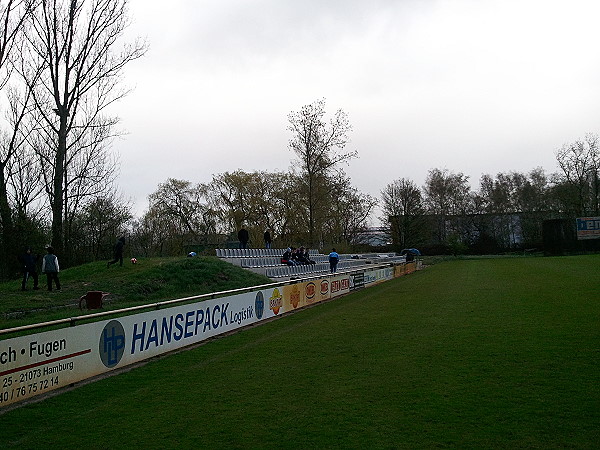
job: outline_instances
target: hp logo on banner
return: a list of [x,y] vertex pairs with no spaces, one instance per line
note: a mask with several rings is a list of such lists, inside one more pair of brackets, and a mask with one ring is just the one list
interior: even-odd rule
[[264,311],[264,297],[262,292],[258,290],[255,300],[255,307],[256,315],[258,319],[262,319]]
[[100,357],[103,363],[107,368],[111,368],[117,365],[120,361],[123,355],[125,347],[125,334],[124,329],[120,322],[116,320],[111,320],[104,328],[101,334],[99,344],[99,351]]

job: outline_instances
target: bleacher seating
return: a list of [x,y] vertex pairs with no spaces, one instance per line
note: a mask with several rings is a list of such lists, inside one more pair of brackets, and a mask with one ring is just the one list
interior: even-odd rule
[[[216,256],[247,269],[263,274],[272,279],[290,278],[320,274],[326,274],[330,272],[328,255],[321,254],[316,250],[310,249],[310,257],[316,264],[291,266],[281,264],[281,257],[286,249],[216,249]],[[366,254],[360,255],[340,254],[340,260],[338,264],[338,272],[375,263],[388,262],[392,263],[405,261],[405,256],[399,256],[392,253],[388,254]]]
[[270,257],[281,256],[286,249],[262,249],[248,248],[246,249],[216,249],[216,256],[220,258],[245,258],[266,257]]
[[[266,275],[270,278],[288,278],[302,275],[321,274],[326,274],[330,272],[330,268],[329,263],[319,263],[312,265],[282,266],[266,269]],[[360,260],[346,259],[339,262],[337,267],[338,271],[341,271],[366,265],[366,260]]]

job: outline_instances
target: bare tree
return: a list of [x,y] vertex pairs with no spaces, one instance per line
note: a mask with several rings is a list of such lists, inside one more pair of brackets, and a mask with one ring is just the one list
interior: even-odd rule
[[323,227],[321,241],[326,242],[332,245],[347,244],[358,242],[359,235],[367,229],[370,215],[377,203],[376,199],[370,195],[361,193],[356,188],[351,185],[351,181],[342,170],[337,175],[332,178],[330,182],[330,187],[331,197],[328,203],[329,207],[329,213]]
[[468,182],[468,177],[461,173],[452,173],[447,170],[433,169],[429,171],[424,188],[425,204],[430,214],[434,215],[437,219],[437,238],[439,243],[444,243],[451,232],[460,234],[460,224],[456,223],[449,224],[450,216],[455,216],[458,221],[460,217],[465,217],[469,211],[472,199]]
[[126,90],[119,88],[120,76],[128,63],[144,55],[146,48],[145,43],[139,41],[123,45],[120,51],[114,51],[129,23],[127,12],[127,0],[40,0],[32,17],[26,59],[32,67],[22,72],[25,76],[43,69],[38,80],[27,79],[33,89],[35,102],[45,128],[52,134],[45,139],[46,143],[53,146],[47,156],[53,167],[51,184],[52,234],[53,245],[61,251],[64,246],[64,223],[69,165],[73,160],[71,154],[89,146],[91,141],[97,146],[102,139],[111,136],[110,129],[116,123],[116,119],[106,117],[107,108],[126,94]]
[[300,174],[298,181],[304,184],[306,188],[305,202],[308,212],[308,228],[310,245],[315,245],[315,230],[318,225],[316,214],[321,198],[327,194],[324,186],[331,169],[337,165],[357,156],[357,151],[343,152],[349,141],[349,133],[352,129],[346,113],[340,109],[334,115],[328,124],[325,120],[325,99],[320,99],[311,104],[303,106],[299,112],[291,112],[288,116],[289,125],[288,129],[293,135],[289,142],[289,148],[297,155]]
[[27,0],[9,0],[0,4],[0,90],[2,90],[8,81],[11,73],[10,66],[7,64],[12,56],[14,50],[20,41],[24,26],[35,5],[35,1]]
[[589,133],[583,139],[570,144],[566,144],[556,152],[556,157],[561,173],[558,182],[564,183],[566,188],[574,192],[572,209],[575,214],[580,215],[590,213],[596,214],[600,213],[600,182],[599,178],[600,164],[600,145],[598,135]]
[[71,233],[74,256],[74,263],[79,264],[92,260],[107,258],[112,255],[115,238],[122,235],[132,217],[130,205],[123,201],[115,191],[103,196],[88,197],[75,212],[70,221],[73,226]]
[[415,183],[411,180],[405,178],[401,178],[387,185],[382,192],[382,208],[383,214],[382,221],[388,224],[392,238],[393,243],[399,247],[398,250],[411,246],[416,246],[421,243],[424,229],[424,211],[423,200],[421,192]]

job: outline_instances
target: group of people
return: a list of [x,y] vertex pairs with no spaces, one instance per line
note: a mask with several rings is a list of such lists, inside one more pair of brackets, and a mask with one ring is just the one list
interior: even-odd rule
[[[298,248],[292,247],[288,247],[282,256],[281,263],[291,266],[302,265],[308,265],[315,264],[315,261],[310,260],[309,249],[302,247]],[[328,260],[330,265],[330,273],[337,273],[337,267],[340,257],[334,247],[328,256]]]
[[[37,270],[37,266],[39,258],[38,254],[33,253],[31,247],[28,247],[20,257],[20,261],[23,273],[21,286],[21,290],[25,291],[29,278],[33,279],[33,290],[39,290],[39,279]],[[60,269],[58,259],[54,252],[53,246],[46,246],[47,253],[42,259],[41,272],[46,275],[47,281],[47,287],[48,291],[53,291],[53,284],[57,290],[61,290],[61,284],[58,276]],[[114,247],[114,259],[107,263],[107,267],[118,262],[123,266],[123,254],[125,243],[125,237],[121,236],[117,241]]]
[[[243,226],[238,232],[239,248],[244,249],[248,248],[249,238],[249,233],[247,229]],[[270,230],[266,230],[263,235],[263,237],[266,249],[270,249],[272,244],[272,239]]]
[[315,264],[315,261],[311,260],[309,253],[309,249],[302,247],[298,248],[294,247],[288,247],[283,254],[281,259],[281,263],[291,266],[302,265],[310,265]]
[[[52,291],[54,283],[56,290],[61,290],[60,279],[59,281],[58,274],[60,270],[57,256],[54,253],[53,247],[49,246],[46,248],[47,252],[42,259],[41,272],[47,276],[47,287],[48,291]],[[33,253],[31,248],[27,248],[25,252],[20,258],[23,272],[23,277],[21,286],[21,290],[25,291],[29,278],[33,278],[33,290],[39,290],[39,282],[37,270],[37,264],[39,257],[39,255]]]
[[[316,263],[310,259],[309,249],[302,247],[288,247],[283,254],[281,258],[281,263],[289,266],[306,265],[311,265]],[[238,232],[239,246],[242,249],[248,248],[249,237],[249,233],[243,225]],[[331,273],[337,272],[337,266],[340,259],[339,255],[334,247],[328,257]],[[263,237],[266,249],[270,249],[272,244],[272,238],[270,230],[265,230]]]

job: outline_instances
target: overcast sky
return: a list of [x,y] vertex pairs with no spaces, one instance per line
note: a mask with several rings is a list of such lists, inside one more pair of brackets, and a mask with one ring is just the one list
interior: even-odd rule
[[438,168],[467,174],[475,190],[481,175],[515,170],[525,172],[540,166],[549,173],[557,170],[554,153],[562,145],[600,131],[600,60],[599,37],[600,1],[592,0],[171,0],[129,0],[132,25],[127,33],[147,38],[150,47],[145,57],[126,66],[124,83],[135,90],[117,105],[122,127],[130,134],[115,143],[121,162],[120,186],[123,194],[134,202],[134,211],[140,215],[147,207],[147,196],[169,177],[202,183],[225,171],[287,170],[294,156],[288,147],[287,115],[316,100],[325,97],[330,115],[340,108],[347,112],[353,128],[349,150],[358,150],[359,157],[344,168],[358,189],[379,198],[382,189],[397,178],[410,178],[422,187],[429,169]]

